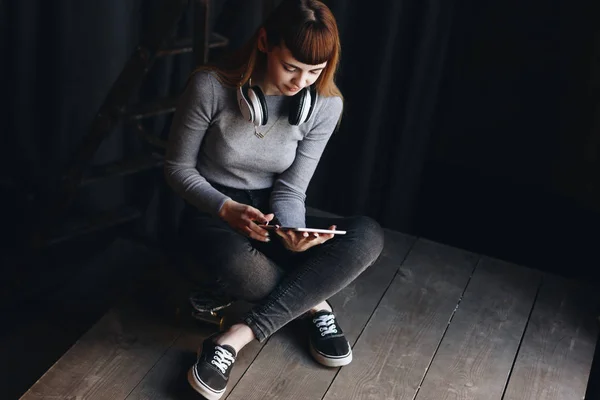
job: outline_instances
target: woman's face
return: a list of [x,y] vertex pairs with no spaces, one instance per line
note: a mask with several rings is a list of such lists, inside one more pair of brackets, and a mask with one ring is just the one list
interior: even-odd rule
[[294,58],[288,48],[283,43],[279,46],[275,46],[266,52],[267,56],[267,69],[265,78],[263,84],[265,87],[263,89],[266,95],[281,95],[292,96],[305,87],[312,85],[319,77],[323,70],[327,66],[327,62],[316,65],[310,65],[301,63]]

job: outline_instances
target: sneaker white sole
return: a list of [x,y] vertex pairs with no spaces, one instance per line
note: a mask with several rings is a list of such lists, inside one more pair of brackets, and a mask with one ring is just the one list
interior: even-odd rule
[[206,385],[200,380],[196,376],[194,372],[194,367],[192,366],[189,370],[187,376],[188,381],[194,390],[203,396],[208,400],[217,400],[221,398],[225,392],[225,389],[219,392],[213,390]]
[[352,350],[350,350],[349,354],[343,357],[335,358],[326,357],[320,353],[313,347],[312,343],[310,343],[310,352],[314,359],[319,363],[325,366],[330,367],[339,367],[347,365],[352,361]]

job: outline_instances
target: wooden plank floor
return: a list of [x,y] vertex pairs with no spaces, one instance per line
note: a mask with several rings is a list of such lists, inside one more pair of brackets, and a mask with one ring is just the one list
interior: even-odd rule
[[[379,260],[348,287],[331,299],[338,318],[353,347],[354,361],[347,367],[330,369],[319,365],[308,355],[306,332],[300,323],[292,322],[274,335],[264,344],[252,343],[243,350],[234,366],[228,391],[223,399],[284,399],[288,400],[405,399],[411,400],[478,399],[572,400],[584,398],[598,333],[598,295],[586,285],[448,246],[386,230],[385,248]],[[191,320],[177,295],[171,299],[165,289],[173,279],[159,277],[141,294],[136,294],[108,313],[23,395],[22,399],[201,399],[187,384],[186,371],[194,361],[197,347],[215,329]]]

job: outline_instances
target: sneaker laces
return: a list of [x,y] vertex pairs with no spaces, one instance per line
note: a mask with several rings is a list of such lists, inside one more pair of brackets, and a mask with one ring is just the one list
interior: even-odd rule
[[220,346],[215,346],[215,353],[212,361],[211,359],[211,364],[215,365],[224,375],[227,370],[235,360],[235,358],[232,353]]
[[332,314],[326,314],[313,319],[313,324],[314,322],[321,333],[321,336],[326,336],[324,335],[338,333],[337,327],[335,324],[335,316]]

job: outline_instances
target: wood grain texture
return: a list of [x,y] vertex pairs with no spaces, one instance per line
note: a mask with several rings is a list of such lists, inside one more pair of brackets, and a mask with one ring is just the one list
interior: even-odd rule
[[[7,313],[2,313],[2,331],[0,339],[0,399],[19,399],[50,368],[72,347],[74,343],[102,318],[113,305],[114,299],[130,288],[143,272],[157,263],[156,253],[137,243],[124,239],[116,239],[99,254],[91,255],[83,262],[77,262],[60,258],[49,257],[45,265],[36,265],[45,272],[35,278],[47,285],[48,290],[26,302],[15,301],[20,306],[13,308],[11,301],[0,306],[10,306]],[[58,272],[53,264],[59,260],[67,264],[60,267]],[[60,286],[54,287],[58,282]]]
[[[249,369],[231,393],[227,400],[256,400],[279,399],[294,400],[321,399],[338,370],[321,366],[314,361],[309,354],[307,334],[301,321],[294,321],[271,337]],[[409,250],[415,238],[386,230],[384,251],[376,263],[369,268],[351,284],[333,297],[331,301],[337,317],[351,344],[355,342],[370,317]]]
[[[393,232],[386,231],[384,250],[379,260],[350,285],[331,299],[341,324],[354,348],[354,363],[339,370],[320,366],[309,356],[306,326],[300,321],[294,321],[272,336],[264,345],[252,343],[242,350],[233,368],[228,391],[223,400],[284,399],[288,400],[395,399],[426,400],[515,399],[581,399],[588,379],[598,330],[596,319],[599,299],[596,290],[553,276],[545,276],[540,286],[541,273],[484,256],[477,264],[478,256],[462,250]],[[196,351],[202,340],[216,331],[215,327],[198,324],[181,313],[189,290],[173,271],[158,270],[139,279],[138,291],[108,313],[76,343],[26,392],[22,399],[166,399],[189,400],[202,398],[187,384],[186,373],[196,358]]]
[[468,252],[420,239],[411,251],[386,294],[354,348],[354,361],[349,366],[342,368],[326,395],[324,400],[351,400],[355,399],[392,400],[413,399],[429,364],[443,336],[448,323],[461,297],[479,256]]
[[538,272],[512,264],[488,258],[482,258],[478,265],[430,367],[416,399],[421,400],[474,400],[501,399],[514,360],[531,310],[541,277]]
[[152,317],[134,305],[128,304],[110,311],[68,350],[22,397],[23,400],[76,398],[113,400],[124,399],[148,372],[179,335],[179,329],[170,324]]
[[593,288],[547,274],[543,280],[542,287],[529,322],[507,389],[504,400],[575,400],[584,399],[598,334],[598,324],[596,318],[599,296],[593,292]]
[[[197,351],[204,339],[216,332],[217,328],[204,324],[200,325],[193,321],[184,327],[182,334],[156,364],[150,372],[127,398],[127,400],[155,399],[159,400],[196,400],[201,396],[192,389],[187,381],[187,372],[196,360]],[[231,372],[227,391],[223,397],[224,399],[246,371],[264,345],[255,341],[244,347],[238,356]],[[245,307],[240,307],[240,311]]]

